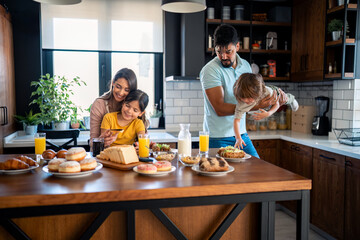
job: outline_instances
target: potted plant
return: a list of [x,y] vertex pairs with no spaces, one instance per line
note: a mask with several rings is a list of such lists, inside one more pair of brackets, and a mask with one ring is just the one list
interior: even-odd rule
[[57,130],[64,129],[68,128],[68,121],[72,112],[72,108],[75,107],[74,103],[70,100],[70,96],[74,94],[72,88],[75,84],[79,86],[87,84],[83,81],[82,82],[78,76],[70,80],[65,77],[55,76],[50,76],[50,74],[46,74],[39,79],[39,81],[35,81],[31,82],[31,86],[35,87],[35,90],[32,92],[31,97],[36,97],[29,104],[36,104],[39,106],[41,113],[41,120],[43,124],[54,124],[53,128]]
[[71,127],[71,128],[76,129],[78,129],[81,125],[81,128],[85,128],[85,127],[81,120],[79,118],[78,111],[79,109],[81,113],[82,111],[82,110],[79,106],[79,108],[75,106],[76,107],[72,107],[72,114],[70,115]]
[[335,41],[339,40],[341,36],[341,32],[343,27],[343,21],[342,21],[338,19],[333,19],[329,22],[328,27],[328,32],[332,34],[332,40]]
[[162,116],[162,111],[157,109],[157,104],[155,104],[153,113],[150,116],[150,128],[158,128],[159,126],[160,117]]
[[[84,121],[85,129],[90,129],[90,116],[86,116],[83,117]],[[86,109],[84,110],[90,114],[88,115],[90,115],[91,109],[92,104]]]
[[22,123],[23,123],[24,130],[27,136],[28,135],[32,135],[36,133],[37,131],[38,124],[41,122],[40,118],[41,114],[39,113],[35,113],[34,115],[31,109],[29,112],[30,113],[25,113],[25,116],[18,115],[14,115],[15,119]]

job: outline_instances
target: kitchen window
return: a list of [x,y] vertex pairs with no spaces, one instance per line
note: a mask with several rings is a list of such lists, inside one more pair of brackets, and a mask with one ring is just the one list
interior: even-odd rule
[[43,72],[72,78],[78,75],[88,86],[75,89],[75,95],[71,97],[75,104],[85,110],[99,96],[108,90],[112,78],[118,70],[125,67],[133,70],[136,74],[138,81],[138,88],[146,92],[150,97],[147,111],[151,111],[155,103],[159,103],[163,97],[163,66],[162,13],[160,0],[134,1],[127,0],[119,1],[86,0],[79,4],[68,6],[41,4],[43,64]]

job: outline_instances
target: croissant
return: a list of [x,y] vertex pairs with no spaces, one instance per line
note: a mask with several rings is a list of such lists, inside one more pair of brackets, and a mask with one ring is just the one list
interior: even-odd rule
[[51,149],[47,149],[49,150],[45,150],[42,154],[42,157],[45,159],[51,159],[55,158],[56,154],[57,153],[53,150]]
[[18,157],[16,157],[16,158],[26,163],[30,166],[36,166],[37,164],[37,162],[31,158],[27,156],[22,155]]
[[59,158],[65,158],[65,155],[67,151],[68,150],[62,149],[58,151],[56,155],[58,159]]
[[11,158],[2,163],[0,166],[1,169],[10,170],[25,169],[29,168],[29,164],[26,163],[20,160],[15,158]]

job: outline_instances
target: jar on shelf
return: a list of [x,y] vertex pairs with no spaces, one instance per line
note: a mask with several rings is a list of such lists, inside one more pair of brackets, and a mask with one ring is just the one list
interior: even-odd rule
[[247,131],[257,131],[257,121],[255,121],[255,120],[251,118],[251,116],[247,114],[246,119],[246,127]]
[[270,130],[276,130],[277,128],[277,123],[276,118],[273,114],[272,116],[268,117],[268,123],[267,123],[269,131]]
[[277,127],[280,130],[286,130],[287,128],[286,117],[286,113],[285,111],[281,111],[279,114],[278,122]]
[[263,77],[267,77],[269,74],[269,65],[265,64],[264,64],[260,66],[260,72]]
[[265,118],[260,120],[259,121],[259,130],[264,131],[268,130],[267,123],[267,119]]

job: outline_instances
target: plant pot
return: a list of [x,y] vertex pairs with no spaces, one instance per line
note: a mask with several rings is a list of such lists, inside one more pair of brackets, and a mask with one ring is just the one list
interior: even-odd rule
[[158,128],[159,126],[159,124],[160,118],[150,118],[150,128]]
[[34,135],[36,132],[37,134],[38,126],[36,125],[26,125],[25,128],[25,134],[28,135]]
[[72,129],[78,129],[80,127],[80,123],[72,123],[71,126]]
[[86,129],[90,129],[90,116],[85,116],[84,119],[84,124]]
[[53,130],[67,130],[69,125],[67,121],[63,122],[53,122]]
[[332,34],[332,40],[335,41],[339,40],[341,36],[341,31],[333,31]]

